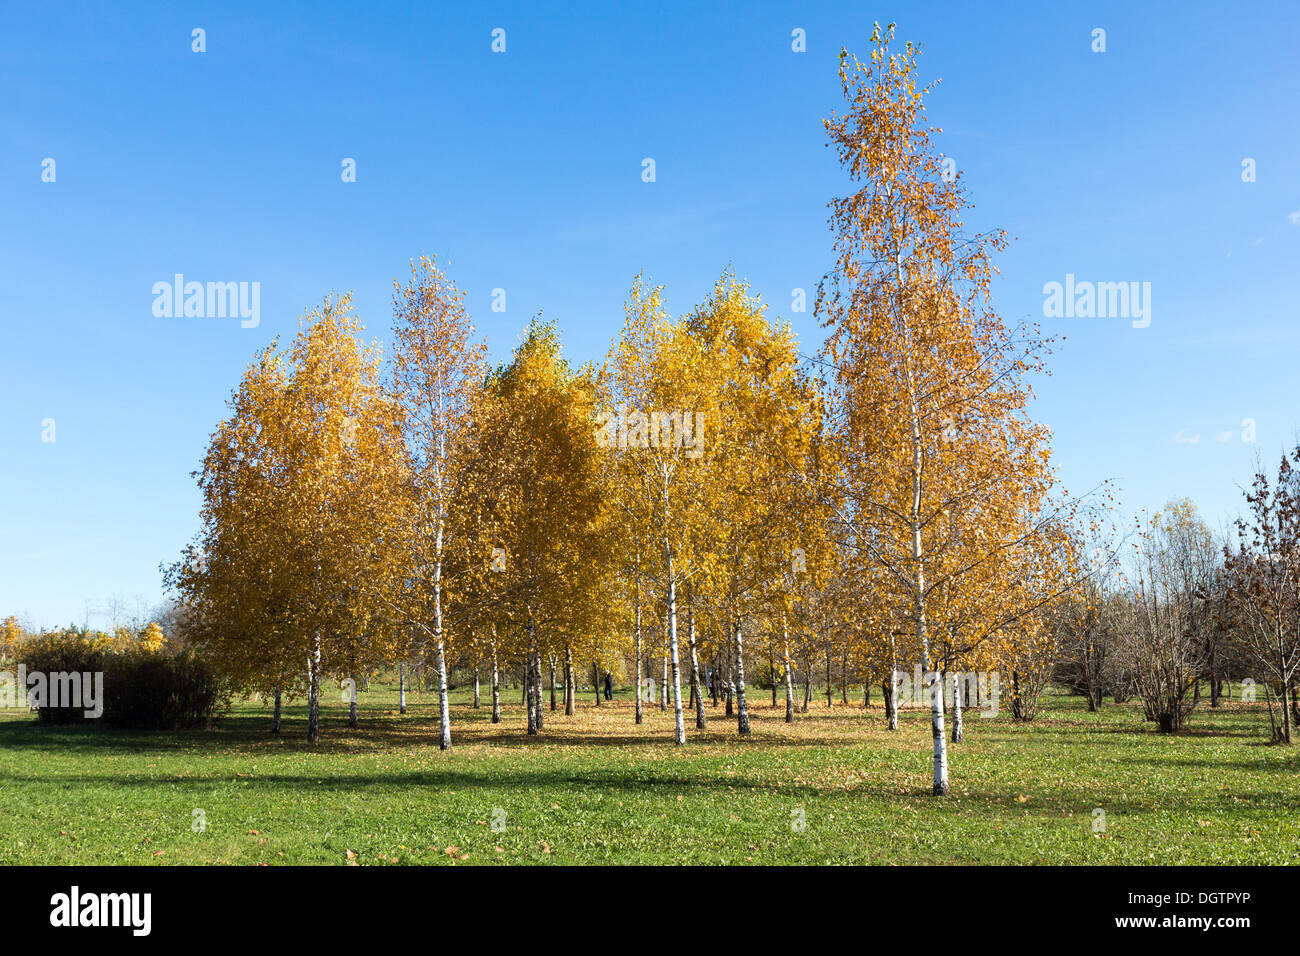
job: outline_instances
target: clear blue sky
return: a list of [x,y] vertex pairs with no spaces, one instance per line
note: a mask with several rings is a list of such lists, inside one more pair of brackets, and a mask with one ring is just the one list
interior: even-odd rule
[[[897,21],[899,35],[925,44],[924,74],[944,80],[929,109],[978,206],[969,226],[1006,228],[1016,239],[1000,260],[995,303],[1010,322],[1031,317],[1068,336],[1039,387],[1036,414],[1052,426],[1063,480],[1074,491],[1114,478],[1130,511],[1187,494],[1215,525],[1235,513],[1257,449],[1272,462],[1300,425],[1300,268],[1300,8],[1295,4],[892,4],[621,4],[612,12],[576,4],[213,4],[9,4],[0,24],[0,609],[48,625],[77,621],[111,595],[160,599],[159,561],[171,561],[197,528],[198,497],[191,474],[245,362],[329,290],[350,290],[375,335],[386,336],[392,279],[412,256],[434,252],[461,285],[496,358],[506,356],[531,313],[559,318],[571,359],[599,358],[621,324],[621,305],[637,271],[666,286],[671,310],[687,311],[729,263],[796,327],[811,352],[820,337],[811,313],[790,314],[792,288],[812,289],[831,261],[825,202],[846,188],[819,121],[839,105],[835,56],[842,45],[864,54],[872,20]],[[1152,325],[1136,330],[1124,319],[1042,319],[1043,285],[1070,273],[1082,280],[1151,282]],[[245,330],[236,319],[154,318],[152,286],[178,272],[192,280],[261,282],[261,326]],[[357,160],[357,183],[340,181],[342,158]],[[506,29],[506,54],[491,53],[491,30]],[[506,289],[506,313],[488,310],[495,287]],[[641,182],[642,158],[655,158],[657,182]],[[1257,444],[1238,437],[1245,417],[1257,422]],[[206,29],[206,53],[190,52],[194,27]],[[1243,158],[1257,161],[1257,182],[1241,182]],[[793,29],[806,30],[807,53],[791,52]],[[1106,53],[1091,52],[1095,27],[1106,29]],[[56,160],[56,182],[40,181],[44,158]],[[55,419],[55,442],[41,441],[45,418]]]

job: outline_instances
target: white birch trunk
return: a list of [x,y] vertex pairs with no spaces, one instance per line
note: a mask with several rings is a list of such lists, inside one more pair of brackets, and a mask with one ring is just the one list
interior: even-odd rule
[[534,621],[530,620],[528,626],[528,649],[526,658],[524,679],[525,683],[524,695],[527,712],[527,734],[532,735],[538,734],[536,700],[538,689],[535,685],[533,677],[533,657],[536,646],[536,629]]
[[437,499],[433,570],[434,621],[434,638],[439,689],[440,749],[445,751],[451,748],[451,735],[441,595],[441,574],[447,504],[445,499],[444,488],[443,460],[446,454],[446,416],[444,396],[439,391],[438,400],[438,421],[440,426],[437,436],[435,477],[435,487]]
[[952,741],[956,743],[963,742],[963,702],[962,698],[964,691],[962,679],[962,671],[953,671],[953,718]]
[[[911,337],[904,317],[906,373],[910,411],[912,453],[911,553],[914,575],[914,610],[917,645],[922,654],[924,671],[929,675],[933,750],[933,795],[942,796],[948,793],[948,772],[942,689],[936,688],[937,676],[931,660],[926,621],[926,584],[922,535],[923,445],[918,389],[911,361]],[[895,259],[897,284],[900,292],[907,286],[903,265],[902,251],[897,249]]]
[[921,532],[922,463],[919,413],[913,401],[912,411],[913,429],[913,467],[912,554],[914,570],[914,610],[917,642],[923,657],[923,665],[929,685],[933,747],[933,795],[946,796],[949,787],[948,778],[947,744],[944,726],[943,692],[938,673],[933,667],[928,640],[925,600],[926,582],[923,560],[924,555]]
[[540,650],[536,650],[533,655],[532,665],[533,669],[533,684],[535,689],[534,698],[534,706],[536,713],[536,725],[539,732],[544,728],[544,705],[542,693],[542,675]]
[[316,631],[313,636],[312,650],[308,657],[309,679],[308,704],[308,742],[313,743],[319,739],[319,709],[320,675],[321,641],[320,632]]
[[492,662],[490,680],[490,686],[492,701],[492,708],[491,723],[500,723],[501,718],[500,699],[500,676],[497,653],[494,643],[492,650]]
[[735,655],[738,734],[743,735],[750,735],[750,724],[745,695],[745,678],[743,656],[743,637],[739,617],[735,617],[733,621],[733,628]]
[[573,664],[571,647],[566,646],[565,687],[565,711],[567,716],[574,716],[576,704],[574,683],[577,678]]
[[635,667],[635,677],[636,681],[635,694],[635,722],[638,726],[643,723],[643,664],[644,666],[642,635],[642,614],[640,596],[640,580],[638,575],[636,581],[634,623]]
[[679,655],[676,620],[676,586],[672,556],[668,542],[665,537],[664,545],[668,583],[667,607],[668,623],[669,653],[671,664],[672,693],[674,713],[674,740],[676,745],[681,746],[686,743],[682,702],[679,695],[681,689]]
[[693,608],[688,607],[688,639],[690,648],[692,672],[691,676],[696,715],[696,723],[697,729],[702,730],[706,729],[706,713],[704,707],[702,688],[699,678],[699,672],[696,635],[693,613]]
[[786,711],[785,722],[794,723],[794,700],[793,677],[788,641],[788,634],[785,622],[783,617],[783,642],[782,646],[783,656]]
[[897,663],[895,649],[894,636],[890,636],[890,659],[889,686],[886,692],[886,703],[888,722],[888,731],[898,731],[898,703],[896,667]]
[[732,654],[729,649],[726,656],[727,670],[725,689],[725,716],[729,717],[733,717],[735,713],[734,706],[734,697],[735,687]]
[[[436,643],[436,662],[439,687],[440,743],[440,750],[448,750],[451,746],[451,734],[449,710],[449,698],[445,648],[440,638]],[[439,625],[439,634],[441,629]]]

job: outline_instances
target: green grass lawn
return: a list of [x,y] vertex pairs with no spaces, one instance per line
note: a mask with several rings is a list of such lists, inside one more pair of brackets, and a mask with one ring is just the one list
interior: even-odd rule
[[[527,738],[517,690],[507,690],[502,724],[491,725],[489,709],[469,707],[463,688],[454,695],[452,751],[438,751],[436,695],[411,694],[409,714],[397,716],[395,690],[385,687],[361,694],[361,728],[350,730],[337,692],[328,693],[321,740],[314,748],[305,742],[305,709],[289,707],[282,736],[271,736],[265,705],[239,704],[217,730],[185,733],[116,732],[104,727],[40,727],[26,713],[0,713],[0,864],[756,863],[1300,863],[1300,766],[1295,749],[1266,744],[1267,716],[1260,704],[1197,708],[1186,733],[1170,738],[1155,733],[1132,704],[1088,714],[1080,697],[1052,696],[1033,724],[967,715],[965,742],[950,748],[952,794],[931,797],[928,716],[907,711],[896,734],[885,730],[882,707],[817,705],[787,726],[766,691],[752,691],[752,739],[740,740],[720,708],[709,708],[709,730],[688,730],[688,747],[671,745],[671,716],[649,708],[644,725],[635,727],[627,693],[597,709],[584,693],[576,717],[548,711],[542,736]],[[1105,811],[1105,833],[1094,833],[1094,808]],[[195,810],[203,811],[207,828],[194,832]]]

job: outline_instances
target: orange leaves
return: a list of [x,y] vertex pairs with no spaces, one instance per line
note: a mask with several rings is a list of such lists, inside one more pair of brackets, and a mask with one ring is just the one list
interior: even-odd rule
[[[1048,504],[1053,481],[1048,432],[1028,419],[1028,375],[1041,369],[1045,345],[1034,330],[1009,330],[989,305],[993,254],[1006,244],[1001,231],[969,237],[961,233],[961,217],[968,204],[959,175],[948,176],[925,119],[924,98],[930,88],[917,83],[919,47],[891,50],[893,30],[875,29],[869,64],[842,55],[840,75],[847,111],[828,120],[825,129],[860,189],[831,203],[831,225],[836,234],[837,264],[821,288],[816,308],[829,332],[825,353],[829,384],[831,445],[844,456],[836,510],[873,609],[864,609],[889,657],[932,662],[994,663],[1014,646],[1034,640],[1022,620],[1059,582],[1057,532],[1073,516],[1073,506]],[[893,634],[907,637],[895,648]]]
[[595,439],[595,375],[589,368],[571,369],[562,357],[556,326],[533,320],[509,363],[490,374],[472,424],[473,455],[456,481],[463,501],[457,506],[474,517],[465,541],[466,595],[482,612],[482,625],[510,622],[518,626],[498,628],[498,648],[507,659],[524,654],[525,629],[530,621],[544,651],[560,652],[566,643],[586,659],[605,656],[595,652],[602,628],[611,628],[613,562],[608,554],[615,543],[606,460]]
[[191,636],[210,650],[239,687],[270,694],[278,685],[291,692],[299,683],[313,634],[326,634],[325,660],[371,655],[386,635],[372,625],[376,598],[400,572],[396,543],[400,517],[398,487],[403,472],[391,400],[382,388],[379,350],[361,341],[362,326],[346,294],[311,311],[287,351],[273,343],[250,363],[230,403],[231,413],[212,436],[201,474],[203,532],[195,550],[168,574],[195,611]]

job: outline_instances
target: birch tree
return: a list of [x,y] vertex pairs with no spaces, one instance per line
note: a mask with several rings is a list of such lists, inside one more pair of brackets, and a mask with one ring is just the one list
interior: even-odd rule
[[398,494],[404,467],[394,426],[397,416],[381,384],[381,352],[361,339],[363,328],[347,294],[305,314],[303,326],[287,351],[273,343],[250,365],[230,402],[231,413],[214,431],[198,479],[203,500],[200,537],[168,574],[168,581],[201,618],[194,639],[211,647],[229,674],[249,688],[274,692],[278,703],[281,691],[304,684],[308,700],[308,741],[319,738],[320,689],[324,678],[352,676],[352,634],[371,634],[373,653],[385,653],[378,596],[405,577]]
[[540,676],[542,658],[590,650],[602,660],[608,659],[606,630],[596,619],[610,608],[614,567],[607,476],[596,441],[595,372],[588,367],[572,370],[562,357],[556,326],[533,320],[510,361],[489,375],[475,424],[477,452],[467,464],[466,488],[491,489],[490,500],[478,492],[479,509],[469,547],[480,554],[478,573],[495,596],[491,604],[499,625],[495,638],[497,650],[512,649],[514,659],[523,660],[529,734],[539,733],[542,716]]
[[779,492],[793,462],[800,468],[808,456],[818,408],[800,371],[798,344],[788,324],[768,322],[762,302],[750,293],[747,284],[726,273],[715,284],[712,294],[687,317],[686,326],[714,367],[719,387],[713,392],[711,420],[718,421],[710,447],[708,493],[716,517],[709,527],[708,596],[725,620],[729,633],[730,666],[734,668],[735,713],[739,735],[751,733],[746,693],[745,626],[766,613],[773,583],[787,570],[790,555],[787,500]]
[[669,671],[664,693],[670,690],[674,716],[674,743],[686,744],[681,672],[682,658],[679,638],[680,594],[696,569],[696,547],[709,503],[703,479],[707,467],[714,406],[708,390],[714,385],[714,372],[700,343],[683,323],[670,321],[662,305],[660,288],[648,288],[638,276],[626,307],[626,321],[621,337],[615,342],[601,375],[606,404],[598,431],[598,442],[613,458],[620,526],[631,539],[623,548],[632,555],[637,679],[637,723],[641,720],[642,609],[641,604],[642,542],[645,554],[644,566],[662,589],[665,620],[665,650]]
[[[1025,377],[1040,368],[1044,345],[1033,328],[1014,335],[990,307],[991,255],[1006,244],[1002,232],[963,235],[961,214],[968,205],[960,176],[948,176],[925,121],[923,99],[929,88],[917,84],[917,47],[891,48],[893,29],[876,27],[867,64],[841,51],[839,73],[846,109],[824,121],[829,138],[856,190],[831,202],[831,225],[836,234],[836,264],[819,288],[817,311],[829,332],[822,358],[830,381],[831,427],[845,455],[845,480],[838,497],[837,516],[853,529],[852,540],[878,565],[907,610],[912,647],[926,675],[933,743],[933,794],[945,795],[949,785],[941,678],[944,650],[931,627],[936,587],[947,587],[952,600],[963,600],[995,578],[1039,522],[1052,481],[1046,430],[1030,422],[1025,411],[1031,396]],[[978,628],[978,641],[1025,609],[1005,608]]]
[[451,735],[447,680],[447,642],[444,624],[444,560],[450,537],[464,530],[449,524],[453,497],[450,474],[464,443],[476,397],[484,379],[486,346],[473,338],[473,328],[464,309],[463,295],[428,256],[410,264],[410,277],[404,286],[395,279],[392,375],[409,475],[406,492],[410,518],[406,539],[414,571],[394,609],[410,625],[425,634],[433,656],[438,685],[441,750],[450,749]]

